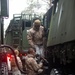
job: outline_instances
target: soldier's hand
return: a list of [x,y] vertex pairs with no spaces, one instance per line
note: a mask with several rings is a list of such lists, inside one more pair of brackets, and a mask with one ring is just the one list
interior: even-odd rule
[[31,41],[30,46],[34,48],[35,48],[35,46]]
[[43,63],[41,62],[39,63],[42,68],[43,64]]
[[43,69],[39,69],[38,72],[38,73],[42,73],[43,71]]

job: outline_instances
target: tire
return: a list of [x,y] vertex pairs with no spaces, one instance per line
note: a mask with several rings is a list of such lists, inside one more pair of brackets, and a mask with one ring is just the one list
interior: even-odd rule
[[6,62],[3,62],[1,66],[1,68],[0,72],[1,70],[0,74],[3,75],[8,75],[8,71],[7,64]]
[[50,73],[50,75],[61,75],[57,69],[52,69]]

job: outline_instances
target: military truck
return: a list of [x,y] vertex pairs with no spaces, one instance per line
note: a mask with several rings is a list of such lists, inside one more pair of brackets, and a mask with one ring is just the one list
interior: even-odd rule
[[13,19],[11,20],[9,25],[6,31],[5,38],[5,42],[6,44],[11,46],[15,48],[17,48],[21,51],[26,50],[31,46],[28,44],[27,35],[27,30],[31,28],[33,24],[33,21],[36,19],[40,19],[42,22],[42,16],[34,14],[14,14],[13,17]]
[[[70,75],[75,75],[75,8],[74,10],[75,4],[75,0],[54,0],[52,1],[53,5],[52,8],[49,8],[53,10],[48,10],[51,12],[47,12],[45,16],[44,20],[46,20],[50,22],[50,24],[45,23],[43,23],[48,25],[44,25],[48,27],[45,29],[49,30],[47,34],[48,34],[47,45],[47,51],[46,49],[47,53],[46,56],[49,62],[49,67],[50,75],[56,75],[60,74],[63,75],[67,75],[72,74]],[[49,16],[50,18],[47,17]]]

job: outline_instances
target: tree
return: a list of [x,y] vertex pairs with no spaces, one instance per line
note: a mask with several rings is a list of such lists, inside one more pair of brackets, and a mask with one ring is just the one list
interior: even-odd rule
[[51,4],[52,0],[41,0],[43,1],[49,6],[47,7],[51,7]]
[[[31,14],[36,14],[34,13],[39,14],[43,14],[50,8],[50,4],[51,0],[27,0],[27,4],[28,6],[29,7],[25,8],[26,9],[22,11],[23,15],[24,13]],[[41,10],[42,10],[42,11],[41,12]]]

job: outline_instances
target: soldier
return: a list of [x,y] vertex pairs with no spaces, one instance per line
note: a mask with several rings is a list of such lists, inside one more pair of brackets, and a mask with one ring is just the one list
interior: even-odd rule
[[[11,66],[13,75],[21,75],[21,73],[18,68],[16,64],[14,56],[12,54],[11,62]],[[19,55],[19,52],[16,48],[15,53],[17,58],[18,64],[21,69],[23,68],[21,60],[18,55]]]
[[27,73],[29,73],[26,75],[37,75],[39,73],[43,72],[43,69],[41,69],[43,65],[44,64],[40,62],[39,64],[36,62],[35,57],[36,54],[34,49],[33,48],[29,48],[28,53],[28,54],[25,59],[25,64],[27,69]]
[[44,33],[45,35],[44,28],[45,27],[41,26],[41,23],[39,19],[38,19],[34,21],[33,26],[32,28],[27,31],[27,38],[30,45],[32,47],[36,49],[36,54],[38,54],[42,56],[44,56],[44,50],[45,38]]

